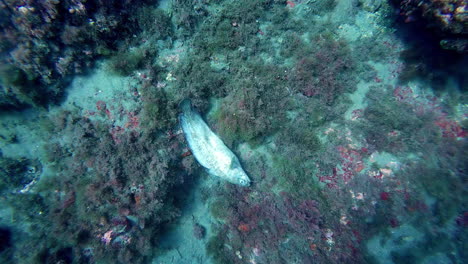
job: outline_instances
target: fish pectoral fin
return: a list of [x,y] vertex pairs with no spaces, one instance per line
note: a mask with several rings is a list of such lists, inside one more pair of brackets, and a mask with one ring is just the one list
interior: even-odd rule
[[236,164],[235,159],[231,159],[230,161],[229,168],[232,169],[238,168],[237,167],[237,162]]

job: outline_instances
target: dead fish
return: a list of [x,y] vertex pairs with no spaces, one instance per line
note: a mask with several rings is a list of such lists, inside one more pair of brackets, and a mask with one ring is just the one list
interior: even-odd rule
[[236,184],[243,186],[249,186],[251,182],[249,178],[243,169],[237,157],[208,126],[197,111],[192,108],[190,100],[186,99],[181,104],[182,113],[180,114],[179,119],[187,142],[192,153],[197,161],[212,175]]

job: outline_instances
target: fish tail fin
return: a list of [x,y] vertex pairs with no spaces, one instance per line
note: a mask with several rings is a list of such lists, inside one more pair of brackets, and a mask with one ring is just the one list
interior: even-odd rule
[[197,120],[197,122],[200,121],[204,122],[201,117],[198,111],[192,106],[191,101],[190,99],[184,99],[180,104],[179,106],[182,112],[181,111],[180,117],[184,118],[187,121],[191,122]]
[[190,120],[194,120],[196,113],[197,113],[193,108],[191,104],[191,100],[189,99],[184,99],[179,105],[181,112],[180,117],[186,119],[186,121]]
[[179,104],[181,105],[179,105],[183,113],[190,113],[192,111],[191,100],[189,99],[185,99]]

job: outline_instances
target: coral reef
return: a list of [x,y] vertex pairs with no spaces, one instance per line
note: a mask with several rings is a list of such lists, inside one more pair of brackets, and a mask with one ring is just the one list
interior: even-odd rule
[[[180,214],[173,202],[174,193],[173,188],[183,183],[185,174],[181,165],[182,146],[172,137],[153,138],[149,133],[138,132],[138,127],[125,129],[116,134],[111,126],[100,121],[94,121],[68,113],[61,117],[57,116],[52,122],[57,122],[54,128],[56,133],[66,133],[73,139],[68,143],[51,142],[51,147],[56,148],[49,162],[58,162],[62,165],[55,167],[55,176],[42,179],[36,185],[34,191],[28,190],[23,192],[34,200],[40,198],[47,205],[48,209],[33,210],[42,212],[31,220],[41,224],[41,228],[35,231],[35,235],[24,235],[24,239],[16,241],[14,256],[29,262],[43,261],[47,262],[56,261],[92,263],[103,260],[115,263],[142,262],[149,260],[153,254],[152,248],[162,227]],[[28,201],[16,194],[9,194],[7,199],[9,207],[20,202],[24,204],[17,209],[19,214],[25,213],[22,208],[33,208],[32,201]],[[25,254],[25,249],[41,234],[50,234],[47,243]],[[99,103],[97,108],[105,109],[104,103]],[[55,192],[47,192],[52,187]],[[55,223],[48,226],[45,222]],[[68,154],[73,148],[73,155]],[[27,185],[21,181],[20,186]]]
[[[18,108],[22,105],[46,105],[63,92],[60,85],[88,67],[96,58],[105,58],[102,79],[126,83],[117,89],[112,85],[88,89],[85,107],[71,101],[64,110],[52,109],[32,118],[46,134],[43,159],[0,157],[1,218],[15,220],[8,224],[0,223],[0,259],[14,259],[22,263],[151,263],[170,259],[184,263],[185,251],[163,246],[162,239],[179,240],[165,232],[183,222],[183,242],[191,249],[205,247],[210,259],[199,257],[199,263],[337,263],[416,262],[439,254],[455,263],[465,255],[462,241],[466,240],[467,213],[463,206],[466,189],[466,96],[456,91],[433,91],[435,81],[443,88],[456,75],[460,88],[465,81],[462,68],[447,74],[465,58],[456,59],[462,49],[435,54],[430,58],[445,71],[436,72],[423,63],[425,56],[397,38],[390,7],[380,0],[328,1],[243,0],[237,1],[172,1],[171,6],[154,7],[152,1],[24,1],[4,0],[0,10],[3,40],[0,49],[8,63],[0,67],[2,86],[1,107]],[[236,154],[252,181],[251,187],[241,188],[206,177],[189,150],[177,122],[180,101],[188,96],[209,125]],[[409,24],[422,22],[439,28],[437,38],[450,42],[450,37],[465,37],[463,18],[460,1],[394,1]],[[0,136],[0,144],[9,145],[26,143],[5,124]],[[198,205],[211,214],[183,211],[198,199]],[[445,24],[441,19],[449,15],[454,17]],[[375,252],[384,252],[382,261]],[[193,199],[185,199],[195,189]],[[350,16],[336,16],[348,11]]]
[[[138,30],[146,25],[144,21],[152,20],[157,22],[151,28],[153,35],[159,39],[165,38],[170,34],[171,30],[166,18],[159,11],[154,13],[144,12],[146,7],[151,6],[151,1],[140,0],[120,2],[92,1],[28,1],[6,0],[1,2],[2,29],[1,36],[0,51],[3,55],[1,61],[9,66],[3,66],[0,70],[0,79],[6,93],[2,94],[3,108],[18,107],[25,105],[46,106],[50,103],[57,102],[63,94],[63,88],[68,82],[73,74],[84,73],[93,64],[94,60],[102,56],[107,56],[113,52]],[[143,13],[139,17],[142,24],[130,17],[139,12]],[[3,100],[10,97],[17,100]],[[161,20],[159,27],[157,20]]]
[[437,0],[423,0],[419,1],[397,0],[392,1],[400,8],[400,13],[405,23],[419,23],[426,27],[439,36],[441,46],[446,49],[450,49],[465,53],[468,52],[468,41],[467,37],[468,31],[468,7],[466,1],[460,0],[445,0],[441,1]]

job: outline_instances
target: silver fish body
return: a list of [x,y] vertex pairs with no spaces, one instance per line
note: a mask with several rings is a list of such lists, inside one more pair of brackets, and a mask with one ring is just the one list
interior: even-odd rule
[[251,181],[243,169],[237,157],[209,127],[204,121],[198,112],[193,109],[189,100],[184,100],[181,104],[182,112],[179,118],[186,140],[196,160],[212,175],[236,184],[243,186],[249,186]]

